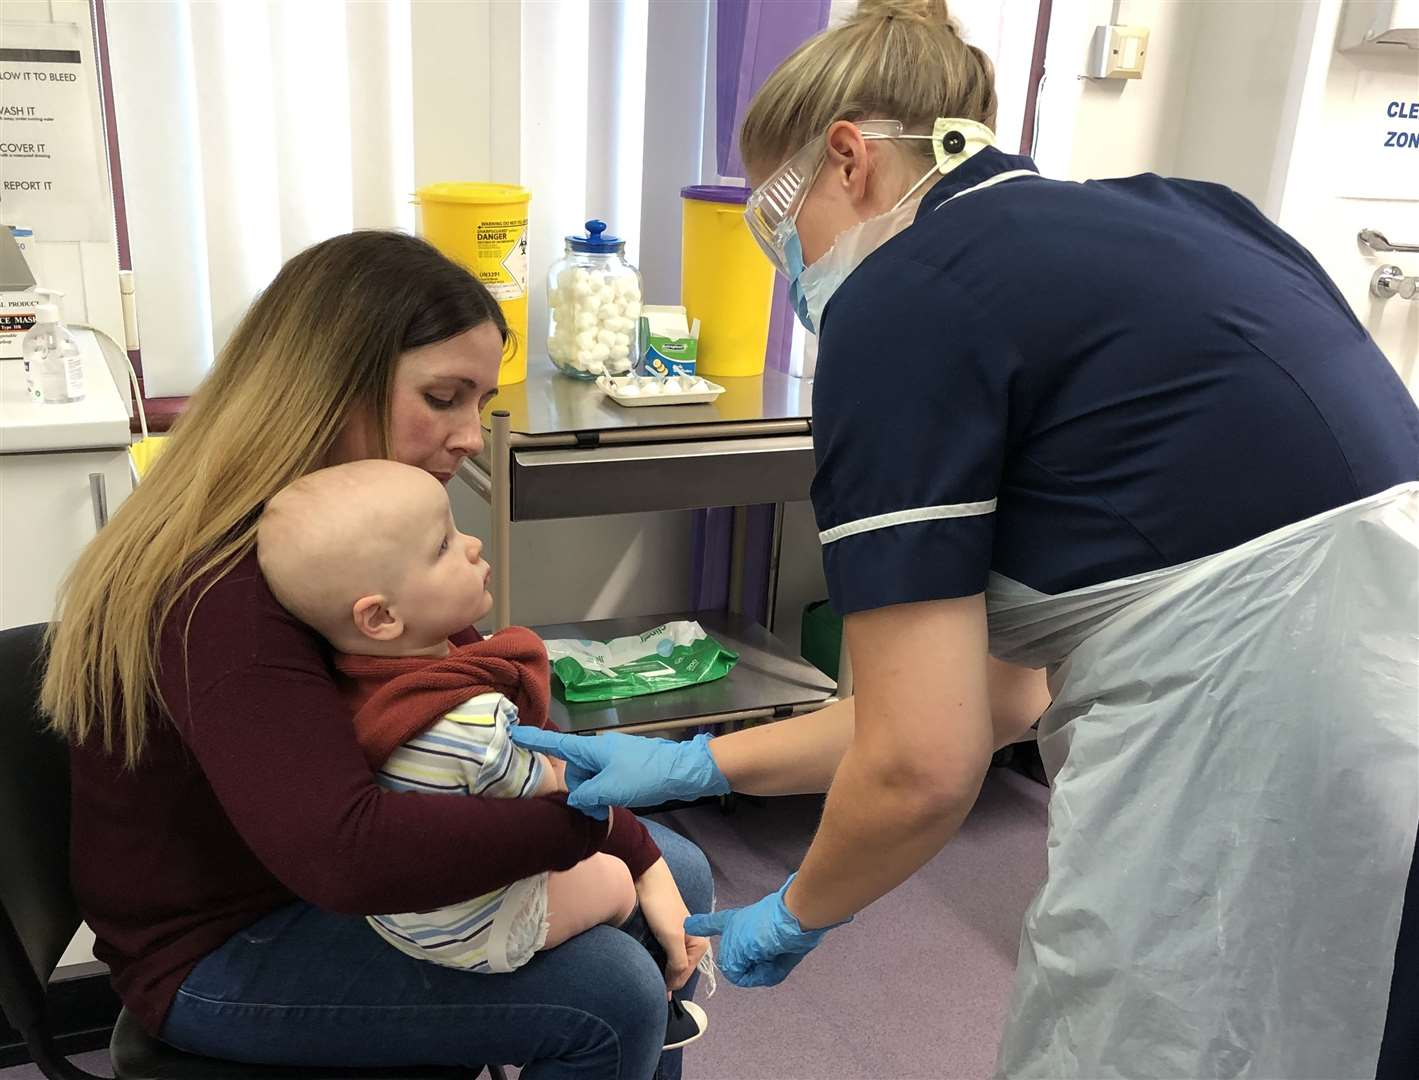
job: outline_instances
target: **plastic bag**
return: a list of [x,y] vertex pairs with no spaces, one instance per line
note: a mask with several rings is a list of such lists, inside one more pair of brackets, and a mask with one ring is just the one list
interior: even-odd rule
[[602,701],[653,694],[722,679],[735,665],[739,657],[708,636],[696,621],[677,621],[658,626],[639,635],[615,639],[608,642],[566,639],[545,641],[554,674],[561,685],[564,699],[569,702]]

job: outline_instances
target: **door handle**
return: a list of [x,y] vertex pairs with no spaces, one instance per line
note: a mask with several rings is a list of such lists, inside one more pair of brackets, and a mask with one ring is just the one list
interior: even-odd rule
[[1368,229],[1362,229],[1358,234],[1358,241],[1373,252],[1419,252],[1419,245],[1391,243],[1383,233],[1378,230]]
[[103,473],[90,473],[89,478],[91,501],[93,509],[96,532],[102,529],[108,520],[108,513],[106,489],[106,479]]

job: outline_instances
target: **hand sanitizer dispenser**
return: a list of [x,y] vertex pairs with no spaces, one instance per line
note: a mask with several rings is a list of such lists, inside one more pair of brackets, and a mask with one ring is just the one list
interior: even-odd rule
[[82,356],[77,342],[60,321],[58,300],[64,295],[57,290],[35,289],[47,299],[36,307],[35,323],[22,339],[22,356],[25,367],[27,388],[32,399],[45,404],[64,404],[82,400],[85,395]]

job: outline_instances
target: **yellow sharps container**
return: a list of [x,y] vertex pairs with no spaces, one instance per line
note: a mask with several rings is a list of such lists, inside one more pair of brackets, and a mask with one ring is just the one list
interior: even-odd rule
[[419,233],[453,260],[468,268],[499,302],[513,335],[500,370],[501,386],[524,381],[527,375],[528,309],[528,207],[531,194],[523,187],[491,183],[445,182],[425,186],[416,192],[420,213]]
[[696,373],[721,377],[760,375],[764,371],[775,271],[750,234],[742,212],[750,191],[743,187],[708,185],[683,188],[681,301],[690,320],[701,320]]

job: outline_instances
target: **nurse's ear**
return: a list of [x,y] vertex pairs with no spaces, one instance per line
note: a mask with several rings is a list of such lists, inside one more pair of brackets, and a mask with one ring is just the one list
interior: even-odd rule
[[826,138],[826,157],[824,168],[830,172],[833,186],[838,194],[856,210],[865,211],[873,186],[872,182],[877,163],[857,125],[847,120],[838,120],[829,127]]

